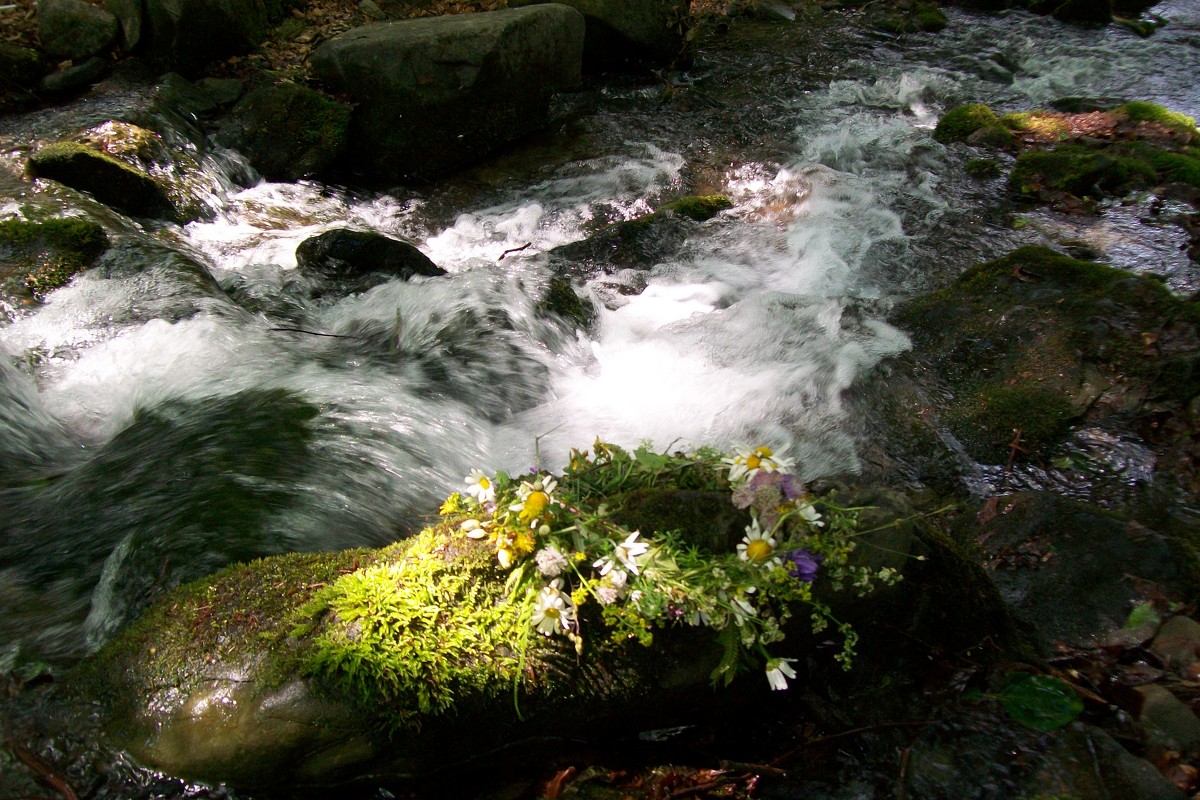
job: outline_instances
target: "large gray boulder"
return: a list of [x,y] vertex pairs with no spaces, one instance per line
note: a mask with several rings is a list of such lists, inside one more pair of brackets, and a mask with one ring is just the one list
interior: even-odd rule
[[428,178],[458,168],[546,125],[550,94],[579,85],[585,22],[578,12],[561,4],[374,24],[346,32],[326,42],[311,57],[313,72],[330,92],[348,96],[357,106],[352,118],[348,154],[354,168],[362,170],[367,181],[380,182]]
[[583,14],[586,22],[585,60],[592,65],[609,65],[635,61],[647,61],[664,64],[677,60],[686,49],[689,0],[510,0],[509,7],[531,6],[553,1],[571,6]]
[[117,20],[111,13],[80,0],[38,0],[37,9],[39,38],[46,53],[55,58],[61,59],[82,60],[98,54],[112,45],[117,37]]
[[[209,62],[248,51],[265,38],[267,27],[267,11],[263,0],[146,0],[140,25],[140,44],[149,60],[160,69],[173,70],[185,75],[195,75]],[[133,36],[132,30],[127,27],[125,36]]]

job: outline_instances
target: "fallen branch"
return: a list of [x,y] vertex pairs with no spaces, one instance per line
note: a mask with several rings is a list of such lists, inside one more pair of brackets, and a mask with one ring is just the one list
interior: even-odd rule
[[17,742],[11,737],[6,737],[5,744],[24,765],[32,771],[38,780],[58,793],[65,800],[78,800],[78,796],[65,778],[59,775],[50,764],[27,748]]
[[508,255],[512,253],[520,252],[532,246],[532,242],[529,242],[519,247],[504,250],[497,260],[498,262],[503,260]]

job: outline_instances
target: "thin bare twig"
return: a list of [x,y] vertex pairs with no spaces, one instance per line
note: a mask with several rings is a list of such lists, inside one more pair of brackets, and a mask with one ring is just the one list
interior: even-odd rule
[[507,255],[525,250],[532,246],[532,242],[529,242],[519,247],[504,250],[497,260],[498,262],[503,260]]

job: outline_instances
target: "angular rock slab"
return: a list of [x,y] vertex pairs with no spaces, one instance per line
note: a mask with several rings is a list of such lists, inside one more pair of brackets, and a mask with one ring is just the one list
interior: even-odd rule
[[[687,0],[559,0],[583,13],[586,22],[585,59],[591,65],[607,65],[639,60],[667,64],[677,59],[686,50],[689,7]],[[541,4],[549,0],[510,0],[509,7],[521,7]]]
[[349,97],[357,106],[352,117],[348,154],[353,167],[363,171],[365,180],[376,183],[427,179],[470,163],[546,125],[550,94],[579,85],[585,23],[579,12],[557,3],[538,7],[380,23],[354,29],[327,41],[312,56],[311,67],[326,89]]

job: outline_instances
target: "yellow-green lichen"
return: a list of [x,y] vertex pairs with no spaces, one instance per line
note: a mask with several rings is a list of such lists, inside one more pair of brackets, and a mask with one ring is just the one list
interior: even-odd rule
[[495,560],[486,548],[459,535],[449,536],[444,528],[426,530],[405,544],[402,555],[345,575],[321,590],[298,613],[293,636],[311,639],[311,651],[305,661],[305,672],[339,695],[366,706],[383,701],[399,719],[446,712],[460,696],[494,692],[512,682],[520,662],[516,644],[529,638],[529,623],[497,578]]

